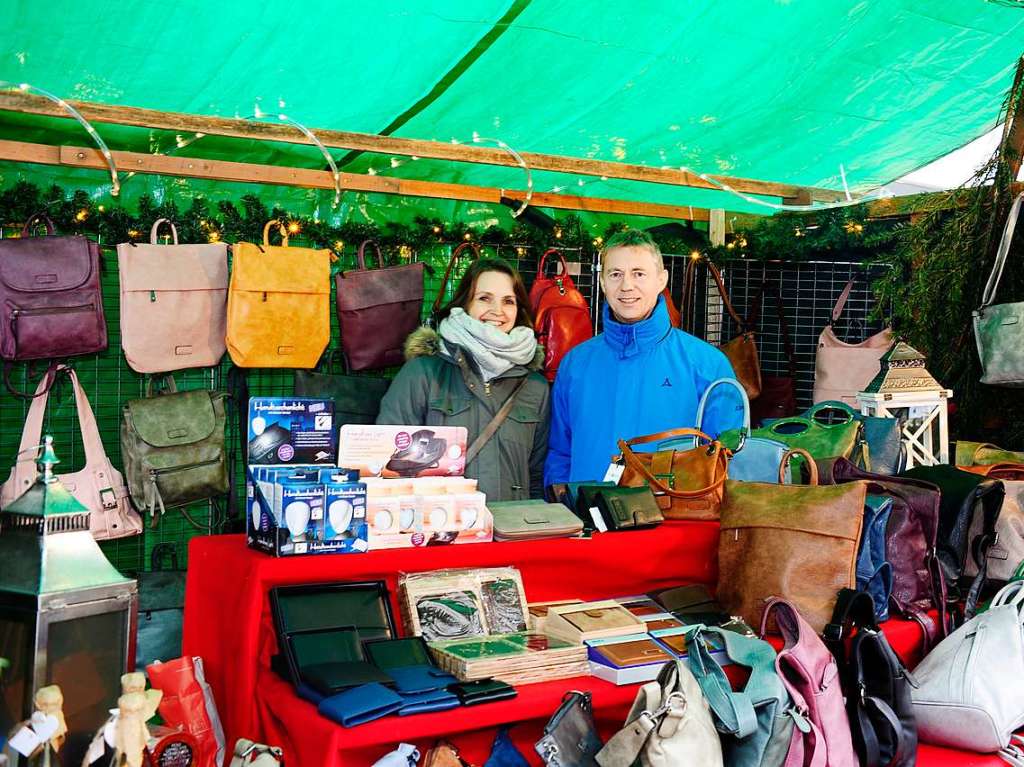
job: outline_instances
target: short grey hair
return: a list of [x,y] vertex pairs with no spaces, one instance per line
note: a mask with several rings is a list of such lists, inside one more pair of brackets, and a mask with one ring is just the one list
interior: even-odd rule
[[660,248],[648,232],[632,228],[627,228],[616,233],[610,237],[601,252],[601,260],[604,264],[606,254],[612,249],[622,247],[643,247],[648,249],[654,257],[656,262],[662,271],[666,268]]

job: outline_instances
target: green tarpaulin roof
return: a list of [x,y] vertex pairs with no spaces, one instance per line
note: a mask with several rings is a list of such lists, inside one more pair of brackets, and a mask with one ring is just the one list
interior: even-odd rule
[[[854,193],[891,181],[972,140],[993,126],[1024,45],[1024,11],[983,0],[687,0],[634,0],[630,3],[574,0],[295,1],[179,0],[170,3],[92,0],[7,0],[1,6],[5,32],[0,43],[0,80],[35,85],[67,98],[228,117],[281,112],[308,126],[468,143],[474,134],[502,139],[518,150],[667,166],[789,183],[840,188],[840,164]],[[98,126],[114,149],[167,152],[323,168],[323,159],[314,148],[209,137],[176,151],[174,133]],[[535,172],[537,190],[767,212],[725,193]],[[424,160],[395,162],[390,157],[331,150],[345,170],[511,188],[524,186],[522,170]],[[490,216],[488,206],[348,194],[337,215],[396,216],[423,209],[464,218]],[[71,121],[0,114],[0,137],[49,143],[88,144],[88,137]],[[246,186],[139,177],[126,182],[125,197],[144,193],[238,197]],[[3,163],[2,183],[21,177],[103,190],[103,173]],[[330,193],[262,187],[263,198],[294,207],[319,206],[322,215],[330,214]]]

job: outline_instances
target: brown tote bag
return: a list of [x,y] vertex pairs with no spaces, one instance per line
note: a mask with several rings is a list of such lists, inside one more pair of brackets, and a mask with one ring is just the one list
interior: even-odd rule
[[[366,240],[359,246],[357,257],[359,268],[335,275],[336,293],[336,304],[341,336],[341,344],[351,370],[358,371],[399,365],[404,361],[403,345],[407,337],[419,324],[424,292],[424,265],[420,262],[386,268],[379,245],[374,240]],[[380,269],[368,269],[365,260],[365,250],[368,245],[375,249]]]
[[[694,429],[675,429],[618,442],[625,468],[619,482],[619,486],[634,487],[649,485],[666,519],[704,520],[717,520],[731,452],[702,432]],[[633,452],[632,446],[687,436],[692,436],[705,443],[688,450],[663,450],[655,452]]]
[[769,598],[780,597],[794,603],[808,623],[818,632],[830,621],[840,588],[854,588],[856,560],[863,522],[867,483],[859,482],[826,486],[780,485],[750,482],[727,481],[721,509],[718,599],[727,612],[740,616],[751,625],[756,625]]

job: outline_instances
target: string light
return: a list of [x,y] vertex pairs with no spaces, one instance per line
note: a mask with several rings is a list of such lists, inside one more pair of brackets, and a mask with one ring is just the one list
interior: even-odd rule
[[339,252],[344,249],[344,242],[341,240],[337,240],[334,244],[334,249]]
[[98,207],[99,212],[104,212],[105,210],[105,206],[101,204]]
[[554,235],[556,239],[561,239],[562,237],[562,230],[559,226],[554,229]]
[[83,222],[87,219],[88,215],[87,209],[80,209],[75,215],[75,220],[79,222]]
[[[515,159],[518,166],[522,168],[526,175],[526,193],[518,208],[511,213],[513,218],[518,218],[526,209],[529,206],[533,196],[534,187],[531,170],[528,165],[519,153],[506,143],[500,139],[481,137],[478,133],[474,131],[472,138],[473,143],[491,142],[508,153]],[[505,190],[501,189],[500,194],[503,198]]]
[[464,240],[468,241],[472,239],[472,233],[467,231],[463,236]]
[[220,239],[220,234],[217,230],[212,230],[208,235],[208,240],[211,242],[218,242]]
[[432,228],[433,233],[436,234],[440,234],[442,230],[440,226],[436,225],[435,224]]
[[132,229],[128,231],[129,238],[133,239],[137,238],[140,234],[139,230]]
[[517,255],[521,257],[521,256],[525,255],[525,250],[526,249],[521,246],[517,246],[519,247],[516,247],[516,251]]
[[291,234],[298,234],[301,230],[301,225],[296,221],[290,221],[287,225],[287,231]]
[[693,250],[690,255],[691,259],[693,260],[697,260],[701,257],[701,253],[697,250]]

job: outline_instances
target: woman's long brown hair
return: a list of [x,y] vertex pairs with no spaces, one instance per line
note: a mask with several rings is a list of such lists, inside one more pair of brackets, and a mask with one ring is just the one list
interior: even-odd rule
[[437,316],[438,322],[449,316],[453,308],[457,307],[466,310],[472,300],[479,276],[486,272],[499,272],[507,275],[512,279],[517,305],[517,314],[515,326],[533,327],[533,317],[527,289],[522,278],[516,269],[506,260],[495,257],[486,257],[472,261],[457,286],[450,302],[440,309]]

